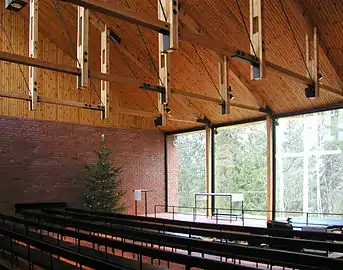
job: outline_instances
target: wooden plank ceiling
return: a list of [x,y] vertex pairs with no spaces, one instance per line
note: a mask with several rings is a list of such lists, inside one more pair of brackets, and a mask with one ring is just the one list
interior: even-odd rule
[[[320,53],[320,73],[324,75],[322,82],[342,90],[343,68],[343,1],[297,0],[283,0],[284,6],[304,56],[305,54],[305,32],[309,31],[305,21],[318,27],[322,49]],[[249,65],[232,60],[236,70],[244,79],[241,81],[230,72],[230,83],[235,102],[252,106],[260,106],[261,101],[270,107],[274,113],[292,112],[326,105],[342,103],[343,97],[322,90],[318,99],[312,100],[306,98],[304,92],[305,85],[269,71],[265,80],[252,82],[249,79]],[[209,36],[219,43],[224,43],[249,52],[249,42],[235,0],[183,0],[182,11],[192,23],[196,22],[196,30]],[[111,73],[131,77],[135,76],[144,82],[156,85],[158,81],[157,73],[151,62],[136,26],[123,21],[100,14],[93,13],[98,19],[100,24],[105,23],[120,36],[122,46],[131,54],[132,58],[125,57],[111,44]],[[266,60],[306,76],[306,69],[283,13],[279,0],[265,0],[265,38]],[[220,97],[214,85],[202,65],[192,45],[181,41],[179,50],[172,54],[172,84],[174,88],[218,98]],[[196,100],[174,95],[170,103],[171,115],[179,119],[187,119],[205,116],[215,123],[221,123],[261,117],[262,113],[232,107],[230,116],[222,116],[220,106],[214,103]],[[70,56],[74,55],[68,40],[65,29],[58,16],[52,0],[40,0],[39,27],[41,33],[55,43]],[[146,93],[140,89],[133,89],[124,85],[111,84],[111,91],[117,91],[123,107],[153,112],[157,112],[157,93]],[[92,70],[100,70],[100,33],[92,23],[90,33],[90,61]],[[64,19],[73,39],[76,45],[76,7],[68,3],[59,2]],[[212,52],[202,48],[196,48],[216,84],[218,80],[218,57]],[[157,17],[157,0],[127,0],[132,9],[144,12],[153,17]],[[141,28],[154,62],[157,67],[157,33]],[[197,125],[190,123],[169,121],[167,127],[162,127],[165,131],[189,128]],[[249,0],[239,0],[247,25],[249,21]],[[127,5],[126,0],[101,0],[109,4]],[[28,17],[28,7],[19,12],[23,16]],[[242,81],[247,82],[253,95]]]

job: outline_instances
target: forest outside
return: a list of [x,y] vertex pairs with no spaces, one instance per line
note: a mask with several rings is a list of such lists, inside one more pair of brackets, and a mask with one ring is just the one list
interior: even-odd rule
[[[286,211],[287,213],[277,213],[277,217],[286,218],[298,214],[290,212],[310,212],[343,213],[343,153],[343,110],[336,110],[295,117],[278,119],[276,129],[276,211]],[[265,216],[266,204],[267,163],[266,144],[266,122],[261,122],[248,125],[219,128],[214,138],[215,192],[220,193],[242,193],[244,197],[244,205],[245,213],[261,216]],[[175,135],[173,144],[177,151],[178,161],[178,206],[194,207],[194,193],[206,191],[206,158],[205,154],[206,144],[205,131],[185,134]],[[217,197],[215,201],[215,208],[229,208],[229,199],[225,197]],[[241,204],[235,203],[232,207],[239,209]],[[198,206],[205,206],[205,202],[199,201]],[[180,208],[179,211],[186,212]],[[187,212],[192,212],[191,208]]]
[[[276,151],[276,166],[277,170],[276,187],[276,209],[279,211],[291,211],[325,213],[343,213],[343,142],[343,110],[330,111],[307,115],[295,118],[284,119],[280,119],[276,131],[277,144]],[[278,216],[282,216],[281,212]]]

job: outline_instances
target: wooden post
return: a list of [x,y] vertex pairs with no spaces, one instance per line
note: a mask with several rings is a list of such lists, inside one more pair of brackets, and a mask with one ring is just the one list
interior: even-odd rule
[[[306,72],[307,77],[312,80],[315,88],[315,98],[319,97],[319,46],[319,42],[317,29],[318,28],[314,27],[313,32],[313,37],[312,41],[306,33],[306,62],[308,70]],[[311,49],[311,40],[313,44],[313,52]],[[313,53],[313,57],[311,57],[311,53]],[[309,71],[310,74],[308,74],[308,71]]]
[[78,61],[77,64],[81,71],[81,75],[77,81],[77,88],[88,88],[88,78],[89,74],[88,61],[89,54],[88,56],[89,30],[89,10],[79,6],[78,9],[78,25],[77,36],[78,34],[77,43],[77,57]]
[[250,0],[250,28],[251,50],[251,54],[255,54],[259,59],[259,65],[251,65],[251,79],[253,80],[262,79],[265,75],[264,73],[265,71],[264,65],[265,67],[264,59],[265,61],[264,52],[264,42],[263,44],[264,36],[264,28],[263,21],[264,23],[263,4],[263,0]]
[[[211,193],[212,191],[212,173],[211,166],[212,154],[211,154],[214,149],[212,149],[211,144],[211,136],[212,136],[211,132],[211,128],[207,126],[206,129],[206,193]],[[207,210],[206,211],[206,215],[209,216],[211,215],[211,210],[210,208],[212,204],[212,196],[207,196],[206,205]]]
[[171,67],[171,57],[169,53],[177,49],[178,49],[178,0],[157,0],[158,10],[158,19],[162,21],[169,23],[170,27],[169,35],[163,34],[158,34],[159,40],[159,85],[165,88],[164,94],[159,94],[159,111],[162,117],[162,126],[166,125],[167,117],[166,109],[170,99],[171,91],[170,69]]
[[313,40],[313,58],[314,56],[313,63],[313,67],[312,74],[315,85],[315,97],[319,97],[319,39],[317,29],[317,27],[314,27]]
[[228,90],[229,86],[228,81],[228,57],[226,56],[219,56],[219,88],[221,95],[223,99],[222,110],[222,114],[229,114],[230,112],[230,99],[228,96]]
[[[105,74],[109,74],[109,31],[106,25],[105,28],[102,32],[101,35],[101,72]],[[102,80],[101,81],[101,102],[103,107],[104,105],[104,112],[102,115],[102,120],[107,119],[108,119],[109,115],[109,88],[110,86],[108,81]]]
[[273,169],[274,164],[273,159],[274,159],[273,152],[273,144],[274,136],[273,119],[268,114],[266,119],[267,123],[267,220],[271,220],[272,219],[273,201],[275,199],[273,196],[273,175],[274,167]]
[[162,35],[160,33],[159,35],[159,43],[160,47],[159,52],[159,85],[165,88],[165,89],[164,93],[159,93],[158,100],[159,100],[158,107],[160,113],[162,117],[162,126],[165,126],[166,124],[168,113],[167,115],[166,110],[170,97],[171,89],[170,78],[169,79],[170,74],[169,72],[170,66],[170,56],[168,53],[164,53],[160,50],[163,46],[163,41],[160,36]]
[[[38,40],[38,0],[30,0],[30,11],[29,34],[29,56],[32,58],[37,58],[38,54],[37,44]],[[29,69],[29,89],[30,93],[29,110],[32,111],[36,109],[38,101],[37,96],[38,96],[37,91],[37,71],[35,67],[30,66]]]

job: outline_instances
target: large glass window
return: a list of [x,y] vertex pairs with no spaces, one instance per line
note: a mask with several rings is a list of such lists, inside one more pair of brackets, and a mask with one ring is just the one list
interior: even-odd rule
[[177,211],[184,212],[192,212],[191,208],[187,209],[182,207],[194,207],[194,197],[195,193],[206,191],[206,132],[195,132],[193,133],[180,134],[173,136],[168,136],[168,205],[180,206]]
[[[266,210],[266,131],[266,127],[265,123],[259,123],[242,126],[219,128],[215,137],[215,193],[241,193],[244,197],[244,208],[247,210]],[[224,197],[215,197],[215,208],[228,208],[230,207],[228,198]],[[265,216],[265,212],[246,211],[247,214],[253,214]],[[241,205],[233,205],[233,208],[239,209]]]
[[[343,145],[343,110],[335,110],[307,115],[299,117],[280,119],[276,128],[276,171],[277,175],[276,182],[276,209],[279,211],[285,211],[290,212],[297,211],[301,212],[338,213],[343,213]],[[295,213],[278,213],[278,216],[288,217],[298,215]]]

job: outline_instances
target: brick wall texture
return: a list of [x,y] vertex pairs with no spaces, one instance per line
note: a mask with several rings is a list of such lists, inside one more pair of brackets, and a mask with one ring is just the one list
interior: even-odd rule
[[[127,208],[127,213],[134,214],[133,189],[140,189],[147,188],[152,190],[148,195],[148,203],[149,213],[153,213],[155,204],[165,204],[164,156],[163,133],[156,131],[149,131],[130,129],[118,129],[72,124],[7,117],[0,117],[0,212],[7,213],[13,213],[13,203],[23,202],[66,201],[70,206],[79,207],[79,195],[84,187],[84,163],[96,161],[94,151],[99,150],[102,133],[106,136],[109,148],[112,152],[112,162],[122,168],[121,188],[127,192],[123,201]],[[138,202],[138,214],[144,213],[144,202]]]

